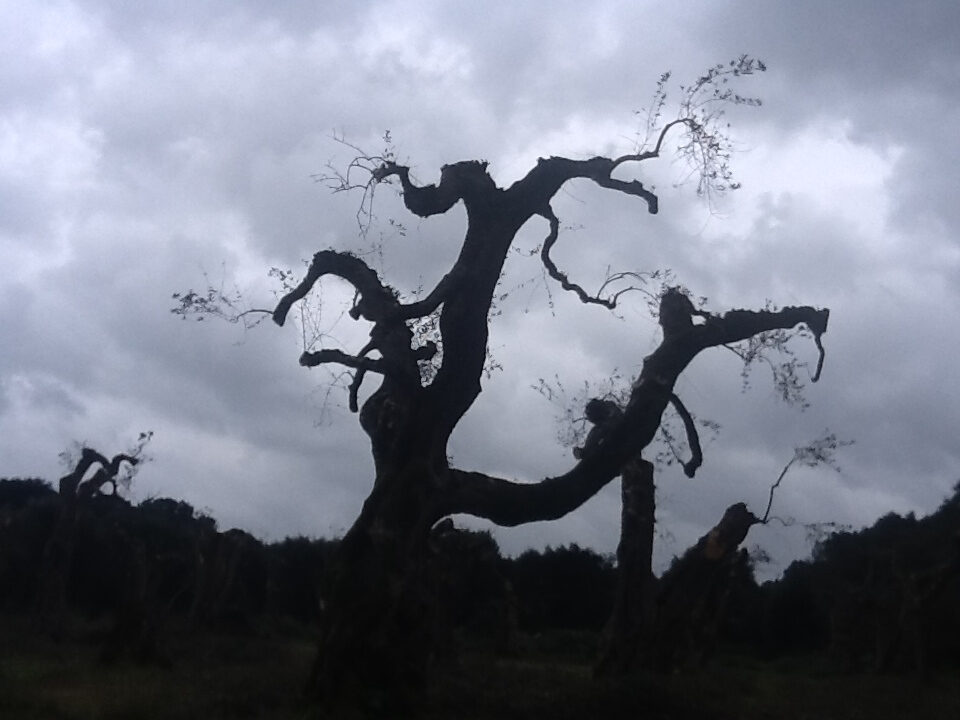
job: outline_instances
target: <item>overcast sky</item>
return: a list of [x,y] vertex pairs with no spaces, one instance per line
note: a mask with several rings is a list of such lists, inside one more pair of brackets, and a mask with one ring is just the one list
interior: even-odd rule
[[[433,182],[442,164],[484,158],[502,186],[522,176],[538,156],[628,153],[658,76],[667,69],[683,84],[713,64],[750,52],[770,67],[741,86],[765,105],[730,113],[741,190],[708,207],[670,158],[640,169],[661,195],[660,215],[649,216],[642,202],[580,181],[566,185],[554,204],[564,226],[555,257],[579,281],[596,283],[606,269],[670,270],[714,311],[775,303],[823,305],[832,311],[822,382],[808,387],[805,412],[782,404],[761,369],[743,393],[736,357],[719,349],[699,359],[677,386],[690,411],[721,424],[694,481],[673,466],[658,474],[659,566],[687,546],[737,500],[762,513],[768,486],[798,446],[829,429],[857,443],[837,455],[841,468],[792,471],[774,508],[797,524],[756,528],[748,540],[774,555],[767,575],[809,550],[803,523],[867,524],[888,511],[929,513],[960,478],[958,334],[960,263],[960,6],[955,2],[682,2],[419,2],[0,2],[0,476],[60,477],[57,453],[80,440],[110,455],[129,446],[143,429],[155,431],[150,462],[135,479],[131,497],[174,496],[265,539],[340,534],[349,526],[371,486],[372,464],[364,435],[326,371],[297,366],[303,336],[297,328],[185,322],[170,314],[172,293],[213,283],[239,289],[252,307],[274,303],[269,267],[295,268],[321,248],[383,249],[368,256],[387,281],[406,294],[436,282],[456,256],[465,221],[462,207],[423,222],[407,214],[387,187],[377,195],[376,218],[365,241],[357,237],[358,194],[332,194],[311,176],[352,156],[333,136],[376,151],[386,130],[420,182]],[[657,326],[639,295],[626,302],[619,316],[581,304],[544,280],[537,258],[511,256],[490,341],[499,369],[453,438],[455,465],[531,481],[568,469],[573,457],[557,440],[559,408],[531,389],[539,378],[555,379],[572,391],[620,371],[629,377],[658,342]],[[619,532],[619,486],[615,483],[566,519],[495,533],[506,552],[571,542],[613,552]],[[341,315],[343,290],[329,281],[319,313],[327,344],[357,352],[368,330]],[[532,220],[517,240],[529,250],[546,234],[546,222]],[[796,353],[815,363],[815,349],[800,342]]]

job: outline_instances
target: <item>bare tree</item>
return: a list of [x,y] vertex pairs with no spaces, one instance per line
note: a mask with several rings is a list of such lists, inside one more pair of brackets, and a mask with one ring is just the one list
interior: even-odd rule
[[[356,352],[330,348],[304,352],[299,361],[304,367],[335,364],[351,369],[350,405],[370,439],[375,466],[374,486],[357,519],[343,539],[326,606],[313,686],[328,702],[364,696],[371,705],[417,695],[429,654],[429,604],[424,581],[430,527],[446,516],[462,512],[506,526],[559,518],[574,510],[629,467],[642,467],[642,452],[652,442],[668,404],[683,408],[673,391],[678,377],[698,353],[805,325],[818,341],[827,328],[828,311],[808,306],[710,313],[696,308],[679,288],[667,289],[657,303],[664,338],[646,359],[622,409],[604,422],[603,432],[566,473],[528,484],[450,465],[447,449],[451,433],[478,397],[487,356],[488,323],[501,272],[518,231],[531,220],[546,219],[549,229],[540,254],[547,274],[585,303],[614,309],[634,273],[613,274],[597,294],[589,293],[557,266],[550,253],[559,238],[560,222],[550,203],[566,182],[585,178],[603,188],[638,198],[652,215],[659,211],[659,197],[639,180],[619,178],[616,171],[660,158],[669,138],[679,137],[678,150],[698,179],[698,190],[707,196],[736,187],[728,166],[730,146],[721,117],[726,104],[759,104],[732,91],[727,81],[765,69],[762,63],[747,56],[713,67],[684,90],[677,117],[662,123],[668,75],[662,77],[635,151],[615,158],[541,158],[525,176],[508,187],[498,187],[484,162],[468,161],[443,166],[437,184],[418,184],[392,154],[358,156],[345,174],[327,176],[336,190],[361,190],[366,209],[377,186],[398,181],[406,209],[422,218],[442,214],[463,202],[468,221],[459,256],[444,277],[420,299],[406,303],[359,255],[326,249],[315,254],[304,279],[282,297],[271,316],[281,326],[295,304],[303,300],[322,277],[334,275],[356,289],[350,316],[373,323],[369,342]],[[209,312],[217,297],[190,292],[177,295],[177,313]],[[369,375],[379,376],[379,386],[358,409],[359,387]],[[437,339],[418,343],[414,331],[420,323],[436,321]],[[419,364],[432,359],[436,370],[424,378]],[[687,468],[692,476],[700,457]]]
[[85,504],[97,495],[104,494],[104,488],[109,485],[113,494],[117,493],[118,485],[128,486],[137,467],[144,459],[143,450],[154,434],[149,431],[140,434],[136,446],[125,453],[119,453],[109,459],[93,448],[79,446],[79,458],[71,458],[69,452],[61,453],[61,459],[73,465],[73,469],[59,480],[58,486],[60,505],[59,516],[43,552],[39,606],[43,623],[48,631],[55,635],[61,633],[66,603],[67,585],[71,568],[78,517]]

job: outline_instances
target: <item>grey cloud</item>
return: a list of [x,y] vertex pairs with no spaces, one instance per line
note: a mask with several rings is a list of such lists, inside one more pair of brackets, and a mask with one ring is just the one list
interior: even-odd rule
[[[169,314],[170,293],[202,285],[204,268],[214,281],[237,282],[252,305],[270,305],[269,265],[295,267],[321,247],[384,246],[367,257],[404,293],[437,281],[456,255],[465,222],[462,211],[424,221],[409,217],[395,193],[381,187],[370,236],[358,241],[357,194],[329,195],[310,175],[349,161],[351,150],[330,140],[333,130],[374,151],[388,128],[423,183],[435,180],[441,164],[479,156],[507,183],[539,154],[612,152],[630,148],[636,118],[661,70],[673,68],[680,83],[712,63],[748,50],[768,59],[772,70],[747,86],[769,100],[760,111],[730,115],[744,144],[787,147],[819,121],[847,133],[839,139],[896,159],[885,182],[864,183],[888,215],[869,224],[883,229],[882,244],[865,234],[857,214],[796,188],[760,195],[762,184],[786,185],[754,167],[749,194],[730,198],[731,219],[713,218],[688,187],[671,188],[679,170],[668,161],[642,178],[659,186],[663,213],[651,217],[634,201],[584,183],[572,183],[554,204],[565,225],[556,255],[585,285],[597,284],[607,269],[667,269],[718,309],[763,302],[829,304],[833,310],[823,384],[809,388],[813,408],[802,414],[778,405],[761,372],[742,395],[736,362],[719,352],[697,361],[679,389],[694,411],[724,424],[697,482],[663,473],[661,511],[676,536],[660,543],[661,563],[735,500],[757,502],[793,447],[828,427],[859,441],[842,460],[844,475],[806,476],[783,495],[783,511],[802,519],[867,523],[887,502],[905,509],[932,509],[958,473],[949,431],[960,414],[945,389],[956,385],[955,338],[938,309],[956,305],[956,261],[949,252],[957,227],[951,124],[957,108],[954,4],[731,4],[693,11],[630,3],[483,4],[418,3],[314,4],[205,3],[189,8],[90,2],[43,10],[27,5],[0,21],[23,27],[0,60],[5,92],[0,108],[6,162],[0,170],[0,254],[10,271],[0,278],[0,367],[7,404],[0,403],[2,473],[56,472],[55,455],[74,437],[111,445],[147,426],[156,431],[156,462],[144,469],[134,492],[176,494],[262,534],[341,532],[349,524],[369,486],[371,465],[357,419],[339,409],[321,426],[323,373],[299,369],[296,330],[179,322]],[[555,444],[555,410],[528,386],[556,371],[570,387],[601,378],[615,367],[630,375],[656,343],[657,328],[639,295],[624,303],[621,321],[580,304],[543,278],[537,259],[511,257],[501,287],[511,292],[492,328],[493,349],[503,365],[455,437],[456,463],[529,481],[567,468],[570,451]],[[508,550],[574,541],[614,549],[620,500],[613,485],[569,519],[497,533]],[[806,549],[804,536],[771,531],[756,540],[777,546],[779,563]],[[362,341],[364,329],[343,319],[333,333],[349,347]],[[544,223],[530,222],[521,240],[530,249],[543,239]],[[339,313],[334,292],[322,310],[330,320]],[[32,391],[10,391],[12,378],[25,378]],[[404,222],[404,236],[388,220]]]

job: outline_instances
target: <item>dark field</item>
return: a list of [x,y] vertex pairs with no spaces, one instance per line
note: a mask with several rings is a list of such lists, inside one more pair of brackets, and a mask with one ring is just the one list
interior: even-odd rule
[[[590,670],[597,637],[584,633],[555,633],[523,638],[523,648],[509,658],[470,649],[435,671],[422,716],[428,718],[549,718],[556,720],[579,718],[951,718],[960,718],[960,674],[942,670],[931,676],[835,673],[826,661],[813,657],[777,664],[730,656],[717,658],[703,672],[681,675],[638,674],[624,679],[594,681]],[[7,617],[0,620],[0,719],[44,720],[242,718],[316,718],[302,694],[316,646],[308,630],[292,625],[241,633],[171,631],[162,646],[170,667],[120,661],[107,666],[99,661],[98,627],[90,626],[57,643],[31,632],[29,617]],[[383,717],[395,716],[385,707]]]

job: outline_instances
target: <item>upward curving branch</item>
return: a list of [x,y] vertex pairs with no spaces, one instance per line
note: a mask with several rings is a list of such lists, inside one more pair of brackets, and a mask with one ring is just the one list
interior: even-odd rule
[[[677,315],[683,305],[677,301],[678,289],[670,289],[661,300],[661,323],[665,322],[663,342],[644,361],[640,377],[633,386],[623,415],[611,422],[605,440],[598,451],[585,457],[567,473],[535,483],[520,483],[476,472],[451,470],[449,486],[441,507],[442,512],[471,514],[508,526],[559,518],[577,508],[619,474],[626,463],[639,456],[654,438],[667,404],[678,402],[672,388],[680,374],[701,351],[774,329],[788,329],[804,323],[817,337],[826,331],[829,312],[808,306],[787,307],[777,311],[734,310],[720,316],[710,316],[705,324],[694,325],[691,318],[696,311],[690,303],[685,322]],[[690,465],[699,464],[696,455]]]
[[298,286],[281,298],[273,313],[273,321],[282,327],[290,310],[294,303],[304,298],[322,277],[328,274],[338,276],[353,285],[360,295],[360,299],[351,311],[353,318],[363,317],[374,322],[384,318],[399,308],[399,303],[394,292],[381,283],[376,273],[364,261],[352,254],[330,250],[324,250],[315,254],[305,277]]

